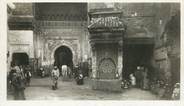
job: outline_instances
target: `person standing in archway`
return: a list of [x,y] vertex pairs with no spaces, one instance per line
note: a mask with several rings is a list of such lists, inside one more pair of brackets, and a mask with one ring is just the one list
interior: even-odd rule
[[142,85],[142,89],[146,90],[149,89],[149,85],[148,82],[149,84],[148,73],[148,68],[146,66],[143,71],[143,75],[141,76],[143,76]]
[[54,65],[54,68],[51,73],[51,78],[53,82],[52,89],[55,90],[58,88],[58,84],[59,74],[59,70],[56,65],[55,67]]
[[135,71],[136,85],[137,88],[141,88],[142,80],[142,74],[141,67],[139,66],[137,66],[137,70]]
[[71,69],[68,65],[67,70],[67,75],[70,79],[71,77],[71,72],[72,74]]
[[63,81],[67,79],[67,65],[62,65],[62,72],[63,78],[62,79]]

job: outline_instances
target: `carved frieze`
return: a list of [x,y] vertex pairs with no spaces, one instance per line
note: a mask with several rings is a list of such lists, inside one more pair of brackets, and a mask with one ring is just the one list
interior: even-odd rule
[[56,40],[54,39],[51,39],[47,40],[48,44],[48,48],[51,52],[56,46],[67,43],[68,44],[74,48],[76,51],[77,45],[78,41],[77,43],[78,40],[74,40],[70,39],[72,40],[67,39],[69,40],[64,39],[60,39]]
[[85,28],[87,27],[87,22],[85,21],[37,21],[34,23],[36,27],[47,28],[52,28],[56,29],[58,28],[61,29],[59,28],[66,29],[74,29],[78,28],[76,29]]
[[91,25],[87,27],[92,28],[103,28],[108,27],[112,28],[117,27],[115,28],[120,27],[124,27],[123,22],[120,21],[119,17],[109,16],[108,17],[104,17],[92,18],[90,22],[91,22]]

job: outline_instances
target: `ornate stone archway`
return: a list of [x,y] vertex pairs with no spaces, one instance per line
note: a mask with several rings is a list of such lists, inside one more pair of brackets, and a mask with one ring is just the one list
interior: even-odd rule
[[78,58],[79,56],[78,57],[79,53],[77,52],[78,50],[78,48],[73,48],[75,47],[74,44],[71,43],[67,41],[64,40],[60,41],[55,41],[55,44],[52,44],[54,47],[51,48],[51,53],[50,57],[51,55],[50,59],[53,65],[54,61],[54,56],[55,52],[59,47],[64,46],[68,47],[71,51],[73,56],[73,59],[72,60],[74,65],[78,64],[77,63]]

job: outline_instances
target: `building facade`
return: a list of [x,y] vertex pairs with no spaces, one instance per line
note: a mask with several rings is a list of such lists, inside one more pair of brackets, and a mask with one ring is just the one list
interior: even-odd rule
[[[43,67],[51,68],[54,64],[60,67],[63,63],[69,65],[71,68],[82,62],[92,59],[92,78],[96,79],[95,86],[99,82],[96,80],[110,79],[116,81],[112,79],[120,80],[128,78],[130,74],[135,72],[137,66],[144,66],[149,69],[150,79],[153,80],[157,79],[162,80],[166,83],[172,82],[172,84],[179,82],[180,70],[180,3],[102,3],[25,3],[14,3],[15,9],[8,5],[8,28],[9,26],[8,35],[8,64],[15,61],[13,59],[19,57],[12,54],[17,53],[26,53],[29,61],[35,72],[39,67]],[[120,82],[114,82],[111,84],[118,83]],[[93,88],[98,88],[97,85]]]

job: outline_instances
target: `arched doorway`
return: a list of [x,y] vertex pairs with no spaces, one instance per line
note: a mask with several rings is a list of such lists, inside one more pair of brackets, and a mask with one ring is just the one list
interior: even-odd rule
[[14,65],[28,65],[29,63],[29,55],[28,57],[27,53],[13,53],[12,56],[12,60],[11,64]]
[[71,49],[66,46],[61,46],[55,50],[54,57],[54,65],[58,66],[60,69],[62,65],[66,65],[70,67],[72,70],[73,66],[73,55],[71,50],[69,50]]
[[[124,69],[122,70],[124,70],[122,74],[123,74],[123,78],[128,79],[129,79],[129,75],[133,73],[137,70],[137,66],[141,66],[149,68],[151,64],[151,58],[153,54],[153,46],[155,45],[151,44],[124,44],[124,50],[123,57],[124,61],[123,63]],[[147,72],[150,73],[150,72],[151,71]]]

